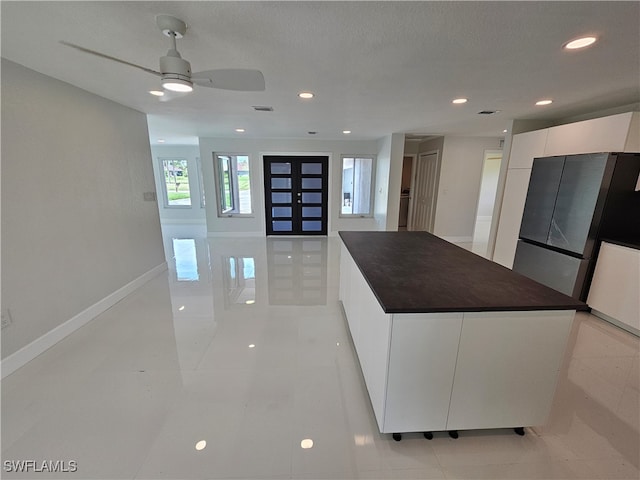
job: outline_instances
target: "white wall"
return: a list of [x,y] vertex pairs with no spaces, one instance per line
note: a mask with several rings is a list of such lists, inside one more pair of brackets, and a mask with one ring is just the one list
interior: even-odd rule
[[[153,145],[151,149],[153,160],[153,167],[156,185],[160,218],[162,222],[171,223],[205,223],[205,208],[201,206],[200,188],[198,160],[200,156],[200,151],[197,145],[172,146],[162,145],[157,146]],[[187,160],[187,166],[189,174],[189,184],[191,196],[191,206],[179,207],[168,207],[164,199],[163,182],[164,180],[162,168],[159,159],[178,159],[183,158]]]
[[376,169],[376,174],[374,196],[374,214],[377,230],[385,230],[387,221],[387,215],[389,207],[388,202],[389,179],[391,164],[391,135],[378,140],[378,153]]
[[444,140],[441,156],[441,170],[439,183],[434,233],[439,236],[461,241],[470,241],[473,235],[476,210],[479,194],[484,156],[484,150],[500,150],[500,137],[466,137],[446,136]]
[[399,212],[402,183],[402,174],[404,154],[405,135],[396,133],[391,135],[390,162],[390,167],[388,187],[388,195],[387,214],[385,230],[390,231],[397,231],[399,222]]
[[481,175],[481,184],[477,209],[477,217],[488,217],[492,216],[494,208],[496,192],[500,170],[501,158],[490,157],[485,160]]
[[405,145],[404,134],[393,134],[382,138],[378,142],[378,160],[376,174],[374,198],[374,214],[377,230],[397,231],[398,227],[399,211],[403,158]]
[[29,344],[164,262],[164,256],[157,203],[143,200],[143,192],[155,192],[146,119],[146,115],[2,59],[2,310],[10,310],[13,323],[2,331],[2,353],[3,359]]
[[[234,235],[239,234],[265,236],[264,185],[262,154],[317,154],[329,156],[329,207],[328,229],[331,234],[341,230],[378,230],[374,218],[340,218],[342,169],[341,162],[341,155],[378,155],[378,146],[376,141],[297,139],[247,139],[199,138],[205,194],[207,200],[206,211],[207,228],[210,235]],[[250,218],[236,218],[218,217],[213,165],[213,152],[226,153],[242,153],[250,155],[250,173],[252,198],[254,215]]]

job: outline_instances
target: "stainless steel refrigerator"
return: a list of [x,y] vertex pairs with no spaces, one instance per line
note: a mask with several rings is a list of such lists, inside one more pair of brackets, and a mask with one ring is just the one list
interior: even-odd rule
[[538,158],[534,159],[514,263],[513,270],[580,300],[586,300],[600,243],[603,238],[636,241],[640,240],[640,192],[636,191],[640,169],[640,154],[630,153],[596,153]]

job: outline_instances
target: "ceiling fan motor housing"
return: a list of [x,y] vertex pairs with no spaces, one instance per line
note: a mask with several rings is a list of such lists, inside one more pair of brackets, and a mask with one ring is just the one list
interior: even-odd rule
[[191,67],[189,62],[180,57],[178,53],[174,51],[177,55],[171,55],[172,51],[169,51],[168,55],[160,58],[160,71],[164,78],[174,78],[187,81],[191,81]]

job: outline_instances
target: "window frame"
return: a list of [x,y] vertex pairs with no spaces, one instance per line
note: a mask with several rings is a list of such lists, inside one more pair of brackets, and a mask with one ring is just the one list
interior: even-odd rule
[[[164,208],[173,209],[193,209],[193,196],[191,186],[190,175],[189,173],[190,167],[188,159],[184,157],[158,157],[159,170],[161,182],[161,187],[163,194],[163,204]],[[168,193],[165,172],[165,161],[175,161],[186,162],[187,178],[189,189],[189,195],[190,205],[173,205],[169,203]]]
[[[340,196],[338,204],[339,208],[339,218],[374,218],[374,208],[375,180],[376,165],[377,161],[376,155],[372,154],[341,154],[340,171]],[[370,177],[368,214],[356,213],[343,213],[342,208],[344,204],[343,178],[344,172],[344,163],[345,159],[371,159],[371,172]]]
[[196,157],[196,162],[198,173],[198,183],[200,191],[200,208],[204,209],[206,206],[204,186],[204,176],[202,170],[202,163],[200,157]]
[[[231,218],[235,217],[246,218],[251,218],[255,217],[253,187],[253,183],[251,171],[251,156],[246,153],[213,152],[213,160],[214,180],[216,192],[217,216],[223,218]],[[249,203],[250,213],[240,213],[238,177],[237,157],[246,157],[249,169],[249,187],[250,199]],[[229,166],[227,170],[229,173],[229,189],[231,204],[228,208],[223,196],[226,190],[223,186],[224,179],[222,176],[221,164],[220,160],[226,157],[228,158]],[[233,205],[237,199],[238,205]]]

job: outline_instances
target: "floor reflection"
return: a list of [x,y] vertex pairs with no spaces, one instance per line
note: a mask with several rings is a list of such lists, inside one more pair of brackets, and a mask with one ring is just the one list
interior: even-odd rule
[[171,299],[177,353],[181,371],[195,370],[216,332],[217,324],[214,314],[214,308],[212,292],[212,279],[210,263],[210,254],[205,225],[163,225],[163,237],[168,268],[169,287]]
[[640,437],[640,407],[638,363],[639,357],[639,339],[588,314],[578,313],[573,326],[559,379],[553,406],[547,426],[536,428],[539,433],[557,436],[574,452],[595,458],[605,456],[622,456],[636,468],[640,468],[640,451],[638,441]]
[[[340,242],[338,238],[208,238],[205,226],[162,226],[169,269],[2,381],[2,461],[26,459],[72,459],[78,462],[77,478],[179,479],[224,478],[248,479],[363,478],[639,479],[640,423],[640,339],[588,314],[579,314],[571,334],[549,422],[520,437],[510,429],[463,431],[457,441],[438,431],[430,442],[418,432],[405,435],[400,443],[379,432],[338,299]],[[2,478],[27,478],[24,473],[2,471]],[[43,474],[37,478],[61,478],[59,474]]]
[[256,298],[255,258],[251,257],[240,257],[230,256],[224,258],[224,268],[222,274],[226,292],[226,297],[227,305],[232,304],[245,304],[250,305],[255,304]]
[[178,281],[198,281],[199,279],[195,239],[189,238],[172,238],[172,244],[174,253],[175,277]]
[[296,238],[291,239],[275,238],[268,238],[267,243],[267,256],[269,301],[270,305],[326,305],[327,299],[327,257],[328,251],[327,238],[304,239]]

